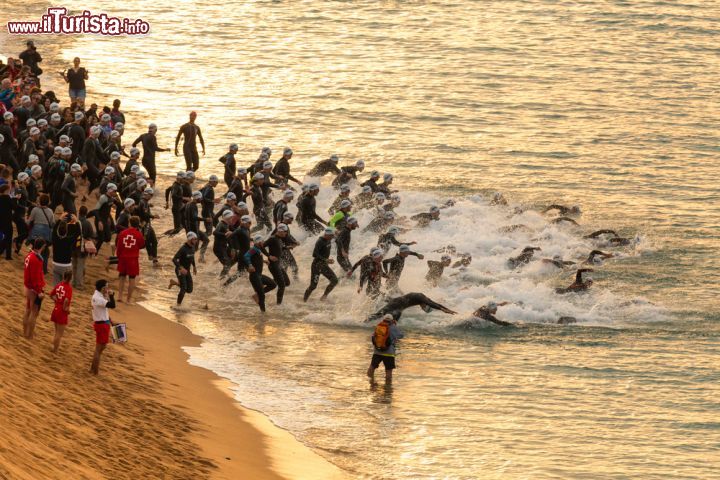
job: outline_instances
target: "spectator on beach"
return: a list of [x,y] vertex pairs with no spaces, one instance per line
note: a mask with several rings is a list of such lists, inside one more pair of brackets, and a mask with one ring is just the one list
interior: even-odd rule
[[10,78],[3,78],[0,84],[0,101],[4,106],[6,110],[10,110],[13,106],[12,101],[16,94],[12,86],[12,82]]
[[37,318],[43,300],[45,283],[43,271],[43,257],[40,252],[45,248],[45,241],[41,238],[36,238],[33,242],[32,249],[25,258],[24,267],[25,309],[23,319],[23,333],[26,339],[32,339]]
[[116,307],[114,293],[109,289],[107,280],[101,279],[95,283],[95,291],[91,299],[93,327],[96,334],[96,345],[90,370],[92,374],[97,375],[99,371],[101,355],[110,340],[110,331],[112,324],[108,310]]
[[80,227],[74,215],[67,212],[53,227],[52,236],[53,277],[54,284],[60,283],[66,271],[72,271],[72,254],[76,246],[80,239]]
[[11,260],[13,232],[13,215],[12,200],[10,196],[10,185],[7,183],[3,183],[0,187],[0,257],[4,252],[6,260]]
[[121,102],[118,98],[113,101],[113,107],[110,113],[112,122],[116,127],[118,123],[124,124],[126,123],[124,113],[120,109]]
[[[95,245],[94,243],[96,236],[94,229],[91,222],[87,218],[88,211],[87,207],[83,205],[79,210],[78,222],[81,230],[81,240],[79,245],[75,247],[72,257],[73,287],[79,290],[84,290],[85,259],[95,251]],[[89,250],[88,246],[92,247]]]
[[48,206],[50,199],[47,194],[41,194],[39,198],[39,205],[32,209],[28,218],[30,233],[29,238],[31,242],[40,237],[44,242],[42,256],[44,273],[47,273],[47,267],[49,251],[49,243],[52,239],[52,229],[55,222],[54,213]]
[[60,72],[60,74],[69,86],[69,95],[71,102],[76,102],[82,109],[86,96],[86,86],[85,81],[88,80],[88,72],[84,67],[80,67],[80,58],[76,56],[73,60],[73,67],[64,72]]
[[23,52],[19,54],[19,57],[22,61],[24,65],[29,67],[34,76],[40,76],[44,71],[38,66],[42,61],[42,57],[38,52],[33,41],[29,40],[26,44],[27,48]]
[[122,302],[122,297],[125,285],[125,279],[129,276],[128,288],[126,302],[130,305],[136,282],[136,277],[140,274],[139,259],[139,251],[145,247],[145,239],[139,229],[140,225],[140,218],[132,215],[129,219],[129,227],[121,231],[116,238],[116,255],[118,259],[117,269],[119,274],[119,284],[118,301]]
[[64,331],[68,323],[68,319],[73,292],[72,286],[70,284],[72,277],[72,272],[68,270],[63,273],[62,281],[56,284],[49,294],[50,298],[54,299],[55,305],[51,314],[50,321],[54,323],[55,329],[52,352],[57,353]]

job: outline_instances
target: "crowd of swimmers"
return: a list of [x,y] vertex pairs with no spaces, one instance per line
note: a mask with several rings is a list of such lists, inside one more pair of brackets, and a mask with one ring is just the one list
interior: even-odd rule
[[[41,91],[38,81],[28,89],[14,80],[10,84],[16,95],[0,95],[3,122],[0,126],[0,253],[10,260],[25,244],[31,248],[25,259],[26,310],[23,322],[25,337],[32,338],[45,287],[44,276],[49,273],[48,260],[52,249],[54,287],[49,294],[56,303],[50,319],[57,325],[52,351],[57,351],[68,317],[73,288],[84,289],[85,258],[98,254],[107,243],[110,252],[106,266],[115,265],[119,276],[119,292],[115,295],[104,278],[96,281],[92,304],[97,346],[91,369],[97,374],[100,356],[109,339],[109,309],[121,302],[132,303],[143,249],[154,265],[159,265],[158,239],[184,236],[172,260],[175,276],[167,288],[177,288],[177,308],[193,290],[198,262],[205,262],[208,246],[219,263],[219,276],[224,286],[246,277],[259,310],[266,312],[268,292],[275,291],[275,304],[282,304],[286,289],[298,282],[299,262],[309,263],[310,277],[302,297],[306,303],[325,279],[320,301],[327,299],[342,277],[351,278],[358,272],[358,290],[384,305],[367,319],[378,322],[373,338],[374,354],[367,374],[371,377],[381,362],[385,365],[387,381],[391,379],[397,341],[402,335],[396,325],[403,311],[414,306],[452,314],[457,313],[418,292],[403,294],[398,285],[408,256],[425,261],[425,255],[411,249],[416,242],[401,237],[421,231],[440,219],[442,209],[455,205],[452,200],[403,218],[395,211],[402,201],[392,174],[374,170],[360,183],[366,167],[362,159],[343,167],[334,153],[308,170],[305,183],[291,173],[292,148],[285,148],[276,160],[270,148],[264,147],[255,161],[243,164],[237,156],[239,146],[233,143],[219,159],[222,176],[212,175],[203,183],[195,174],[199,167],[198,142],[205,155],[205,143],[194,111],[177,133],[174,152],[179,157],[180,140],[186,167],[163,193],[174,226],[158,236],[153,227],[157,172],[155,154],[171,150],[158,146],[156,124],[152,124],[125,149],[125,119],[119,99],[101,110],[94,104],[86,110],[84,82],[70,85],[71,105],[63,110],[55,94]],[[465,269],[473,258],[450,245],[432,251],[437,257],[427,260],[427,283],[437,286],[447,268]],[[592,285],[591,268],[581,267],[571,285],[556,290],[559,295],[587,290]],[[352,235],[358,229],[378,235],[377,245],[359,256],[353,246]],[[476,310],[473,316],[506,327],[513,323],[496,318],[497,309],[508,302],[490,302]],[[553,223],[576,223],[580,208],[552,204],[543,212],[558,211]],[[613,247],[632,243],[611,230],[599,230],[586,237]],[[297,259],[294,252],[300,243],[292,233],[295,228],[303,229],[314,244],[310,257]],[[338,194],[330,205],[317,206],[321,177],[332,175],[330,185]],[[508,268],[517,269],[535,260],[539,247],[529,246],[508,261]],[[557,256],[539,260],[562,270],[576,264]],[[584,263],[592,264],[614,256],[610,253],[594,249]],[[63,78],[88,79],[77,58],[74,67]],[[491,199],[491,205],[505,206],[507,202],[499,192]],[[371,219],[361,226],[356,213],[369,210]],[[507,231],[525,230],[525,225],[513,225]],[[558,323],[573,323],[572,317],[562,317]],[[79,193],[78,185],[87,185],[87,194]],[[59,220],[54,212],[62,206]]]

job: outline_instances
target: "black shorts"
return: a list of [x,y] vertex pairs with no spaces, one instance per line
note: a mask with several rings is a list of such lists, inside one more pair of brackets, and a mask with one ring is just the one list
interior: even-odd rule
[[377,354],[373,354],[371,361],[371,367],[375,369],[379,367],[380,363],[383,363],[386,370],[391,370],[396,368],[395,361],[395,356],[389,356]]

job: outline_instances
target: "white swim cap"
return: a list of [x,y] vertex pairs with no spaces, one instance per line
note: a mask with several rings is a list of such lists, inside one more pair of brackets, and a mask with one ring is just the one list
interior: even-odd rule
[[310,191],[315,190],[319,190],[320,188],[319,184],[314,182],[309,184],[308,188]]
[[292,190],[288,189],[289,190],[285,190],[282,197],[291,199],[294,197],[294,193]]
[[111,139],[112,138],[116,138],[120,136],[120,132],[116,130],[112,130],[110,134]]
[[112,119],[111,118],[109,114],[103,114],[101,117],[101,121],[105,121],[108,122]]
[[232,192],[229,192],[226,196],[226,200],[237,200],[237,199],[236,195]]
[[269,157],[270,154],[271,156],[272,151],[269,147],[265,146],[267,147],[263,147],[261,152]]
[[187,241],[188,241],[199,238],[195,232],[189,231],[186,236]]
[[350,192],[351,190],[350,186],[346,184],[344,184],[340,186],[340,192],[347,193],[345,192]]
[[3,114],[3,118],[6,120],[14,118],[14,116],[12,112],[11,112],[8,111]]
[[47,120],[43,119],[39,119],[37,122],[37,126],[40,127],[47,126],[48,123]]
[[370,250],[370,255],[375,258],[383,256],[383,251],[379,248],[375,247]]
[[227,219],[232,217],[233,215],[234,217],[234,213],[233,211],[228,209],[223,212],[222,217],[223,219]]
[[390,173],[385,173],[383,176],[384,181],[387,182],[393,179],[393,175]]
[[[176,177],[179,179],[185,178],[185,176],[186,176],[184,171],[179,171],[178,173],[177,171]],[[133,168],[137,166],[138,165],[134,165]],[[139,167],[138,168],[139,170]]]
[[401,246],[400,244],[399,251],[402,252],[408,252],[410,251],[410,247],[407,245],[406,244],[402,244]]
[[253,176],[253,180],[263,180],[265,177],[265,175],[259,172]]
[[261,243],[263,240],[263,235],[261,234],[256,234],[253,238],[253,242],[256,244]]
[[185,177],[187,178],[194,179],[195,177],[195,173],[192,171],[186,171],[185,173]]
[[80,120],[84,118],[84,116],[83,112],[77,111],[74,113],[74,117],[75,121]]
[[346,222],[348,225],[357,224],[358,222],[356,218],[351,216],[352,217],[348,217]]
[[31,173],[34,174],[40,172],[42,172],[42,167],[39,165],[33,165],[35,166],[31,167]]
[[24,103],[31,102],[31,100],[29,96],[26,95],[21,97],[21,103]]
[[444,254],[446,255],[442,255],[441,258],[442,261],[445,262],[451,261],[451,259],[450,255]]
[[208,181],[211,182],[217,182],[219,181],[218,176],[213,174],[209,176]]
[[388,233],[395,235],[399,233],[400,231],[399,227],[395,226],[392,226],[388,229]]
[[[71,171],[81,171],[82,169],[81,165],[75,163],[71,165]],[[109,184],[108,187],[111,185],[113,185],[114,184]]]
[[124,124],[121,122],[117,122],[115,125],[115,129],[119,131],[123,129],[124,129]]
[[151,123],[148,125],[148,129],[150,130],[153,129],[157,129],[157,125],[155,123]]
[[143,194],[150,195],[154,195],[154,189],[150,187],[148,187],[143,190]]
[[283,152],[284,156],[287,156],[292,154],[293,152],[291,148],[287,147],[285,147]]
[[380,177],[380,172],[376,171],[372,171],[370,177],[371,175],[371,179],[376,179]]
[[28,163],[37,163],[39,162],[39,158],[38,155],[34,154],[30,154],[28,157]]
[[370,193],[372,192],[372,188],[368,185],[362,187],[362,193]]
[[66,135],[62,135],[59,137],[59,141],[62,142],[68,143],[70,142],[70,138]]
[[131,198],[126,198],[123,203],[124,207],[127,208],[134,205],[135,204],[135,200]]
[[429,211],[431,213],[439,213],[440,209],[436,206],[432,206]]
[[106,188],[107,188],[107,192],[116,191],[117,191],[118,188],[116,184],[112,183],[109,183]]
[[332,227],[326,227],[324,230],[324,235],[334,235],[335,233],[335,229]]
[[97,125],[94,125],[90,130],[90,134],[94,136],[97,136],[101,134],[102,132],[102,128]]
[[22,182],[28,179],[29,177],[27,173],[25,172],[20,172],[18,175],[18,181]]
[[242,224],[243,223],[251,223],[252,221],[251,217],[248,215],[243,215],[240,220]]
[[341,201],[339,205],[339,208],[342,209],[348,208],[352,206],[352,202],[350,200],[346,199],[345,199]]
[[292,212],[286,211],[283,215],[283,220],[289,220],[294,219],[294,215]]
[[53,113],[50,117],[50,121],[53,122],[61,121],[61,116],[57,113]]
[[339,160],[339,158],[337,154],[333,154],[330,156],[330,160],[334,163],[337,163]]
[[29,132],[30,135],[38,135],[40,134],[40,130],[36,127],[32,127]]
[[192,196],[193,199],[201,199],[202,197],[202,193],[199,191],[194,191],[191,196]]
[[59,111],[60,107],[60,106],[58,103],[54,102],[50,104],[50,110],[51,112],[55,112]]
[[238,148],[238,144],[234,143],[233,143],[229,145],[229,150],[232,151],[237,151],[239,147]]
[[365,162],[362,160],[358,160],[355,165],[356,167],[360,168],[364,168],[365,166]]
[[31,118],[30,118],[26,120],[26,127],[28,127],[28,128],[36,126],[37,123],[35,119]]
[[243,209],[247,210],[248,209],[248,205],[244,202],[241,201],[237,203],[237,207],[242,210]]
[[139,148],[135,147],[132,147],[130,150],[130,155],[133,156],[141,154]]
[[379,201],[381,200],[383,201],[385,200],[385,196],[384,193],[380,192],[376,192],[374,195],[374,198]]
[[487,309],[492,310],[497,308],[497,306],[496,302],[492,301],[489,301],[487,305]]
[[[55,146],[53,150],[54,155],[62,155],[64,148],[60,146]],[[1,143],[3,139],[2,139],[0,135],[0,143]]]
[[311,187],[307,184],[303,184],[301,187],[301,191],[303,192],[307,192],[310,188]]
[[267,161],[263,163],[263,169],[271,169],[273,166],[272,162],[268,161]]
[[64,147],[62,153],[64,155],[72,155],[72,149],[69,147]]
[[116,172],[115,171],[113,167],[109,166],[107,167],[106,167],[104,171],[106,175],[112,174]]
[[287,232],[289,231],[289,227],[285,224],[284,223],[280,223],[277,227],[277,231],[280,232]]
[[115,151],[111,153],[110,158],[111,160],[115,160],[120,159],[121,155],[120,153],[121,152]]
[[136,187],[139,189],[144,189],[145,186],[147,186],[147,181],[143,178],[139,178],[136,183]]
[[384,218],[387,220],[392,220],[395,218],[395,214],[393,212],[389,211],[387,211],[386,213],[385,211]]
[[247,172],[247,170],[248,169],[240,167],[242,168],[238,168],[237,172],[239,176],[240,175],[245,175]]

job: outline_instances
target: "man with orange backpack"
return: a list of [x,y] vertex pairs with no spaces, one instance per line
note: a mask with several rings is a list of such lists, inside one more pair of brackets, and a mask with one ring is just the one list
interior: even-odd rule
[[374,382],[374,373],[382,361],[385,368],[385,377],[387,385],[392,382],[392,370],[396,368],[395,362],[396,350],[396,344],[398,340],[404,337],[404,336],[397,326],[397,321],[389,314],[385,314],[376,327],[371,339],[374,349],[370,365],[367,372],[368,377]]

